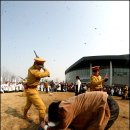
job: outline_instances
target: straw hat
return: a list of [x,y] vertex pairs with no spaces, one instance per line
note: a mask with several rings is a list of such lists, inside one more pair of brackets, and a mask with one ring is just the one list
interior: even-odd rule
[[33,59],[37,62],[45,62],[45,60],[43,58],[37,57]]

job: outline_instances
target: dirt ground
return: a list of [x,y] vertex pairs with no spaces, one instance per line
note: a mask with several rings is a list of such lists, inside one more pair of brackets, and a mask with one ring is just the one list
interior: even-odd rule
[[[26,100],[25,96],[23,92],[18,92],[16,93],[7,93],[1,94],[1,130],[37,130],[39,122],[38,113],[38,112],[34,106],[31,107],[29,111],[30,117],[28,120],[26,120],[22,118],[24,105]],[[118,118],[114,124],[110,129],[111,130],[129,130],[129,118],[130,120],[129,113],[129,100],[122,100],[121,97],[112,97],[118,102],[120,109],[120,113]],[[74,95],[74,93],[68,92],[54,92],[52,96],[43,92],[40,92],[40,95],[44,102],[47,107],[48,107],[50,103],[54,100],[63,100]]]

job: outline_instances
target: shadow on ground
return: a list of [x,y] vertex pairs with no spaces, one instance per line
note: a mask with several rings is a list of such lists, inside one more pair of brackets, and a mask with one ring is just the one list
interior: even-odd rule
[[[23,119],[23,115],[19,113],[16,109],[9,107],[8,108],[5,112],[6,114],[11,115],[18,118]],[[22,128],[19,130],[37,130],[39,125],[35,123],[32,119],[25,119],[28,123],[29,121],[29,124],[27,128]]]
[[34,123],[32,123],[26,128],[22,128],[19,130],[38,130],[39,125]]

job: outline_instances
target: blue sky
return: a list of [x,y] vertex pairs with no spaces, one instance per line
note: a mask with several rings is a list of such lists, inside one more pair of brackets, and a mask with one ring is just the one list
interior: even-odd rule
[[45,66],[50,72],[52,79],[64,80],[65,76],[65,70],[71,65],[81,58],[85,56],[106,55],[114,55],[129,54],[129,1],[9,1],[1,1],[1,65],[2,69],[6,69],[11,72],[22,77],[26,77],[27,73],[27,69],[33,64],[35,56],[33,50],[35,50],[39,56],[44,58],[46,61]]

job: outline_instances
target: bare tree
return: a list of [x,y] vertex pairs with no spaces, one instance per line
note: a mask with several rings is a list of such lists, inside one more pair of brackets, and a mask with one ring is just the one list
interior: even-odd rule
[[5,82],[13,82],[14,79],[16,79],[16,76],[10,72],[4,67],[2,67],[1,72],[1,77],[2,81],[0,81],[4,83]]

